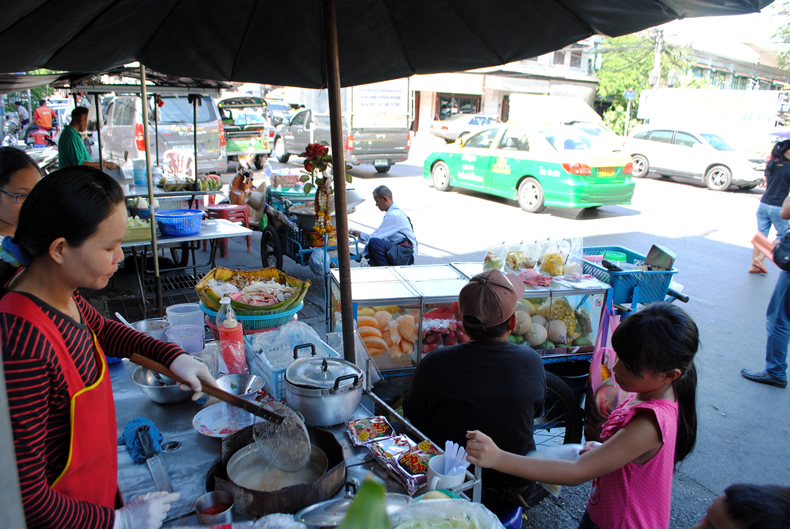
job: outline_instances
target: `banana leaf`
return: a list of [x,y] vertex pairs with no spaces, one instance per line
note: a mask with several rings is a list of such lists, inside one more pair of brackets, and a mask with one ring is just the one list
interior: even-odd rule
[[303,281],[288,275],[273,267],[250,271],[236,270],[223,267],[216,267],[207,273],[196,286],[196,291],[201,301],[210,309],[218,311],[220,307],[220,296],[208,285],[211,278],[223,282],[227,282],[235,278],[241,278],[249,280],[272,281],[298,289],[295,295],[275,305],[261,306],[255,306],[232,300],[231,305],[238,315],[254,316],[274,314],[289,310],[296,306],[304,300],[310,285],[310,281]]

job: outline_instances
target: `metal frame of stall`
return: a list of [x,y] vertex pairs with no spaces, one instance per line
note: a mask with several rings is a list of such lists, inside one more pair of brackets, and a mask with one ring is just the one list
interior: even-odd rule
[[[142,107],[143,121],[147,126],[143,127],[147,176],[148,198],[150,210],[151,230],[151,242],[154,259],[154,269],[157,310],[159,317],[164,316],[161,280],[158,253],[158,240],[156,230],[156,214],[154,208],[150,206],[154,199],[154,184],[151,177],[152,173],[152,167],[149,136],[148,89],[145,66],[141,64],[139,68],[140,78],[140,85],[124,84],[95,84],[89,85],[79,84],[73,85],[68,89],[75,95],[79,93],[94,95],[94,104],[97,114],[96,127],[100,169],[103,169],[104,163],[101,146],[101,129],[102,121],[99,94],[115,93],[140,95],[143,102]],[[202,102],[201,96],[219,96],[220,88],[196,87],[160,87],[154,86],[151,95],[187,95],[193,106],[193,150],[195,163],[193,168],[194,176],[193,191],[198,192],[198,177],[199,165],[197,139],[197,108],[198,102]],[[158,107],[154,105],[155,148],[157,163],[159,163],[158,132]],[[194,263],[194,249],[192,249]]]

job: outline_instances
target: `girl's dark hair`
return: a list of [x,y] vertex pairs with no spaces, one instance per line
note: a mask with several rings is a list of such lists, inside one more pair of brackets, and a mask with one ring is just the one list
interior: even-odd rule
[[0,187],[7,185],[12,175],[19,171],[30,167],[34,168],[40,172],[39,167],[31,157],[21,150],[13,147],[0,147]]
[[790,515],[790,488],[785,486],[770,485],[735,484],[728,487],[724,491],[726,507],[731,517],[744,529],[779,529],[786,528]]
[[[28,261],[48,252],[51,242],[63,236],[72,247],[78,247],[96,232],[101,222],[109,217],[115,207],[124,200],[124,194],[119,184],[110,176],[95,168],[83,166],[73,166],[53,172],[40,181],[33,189],[22,205],[13,242],[20,247]],[[8,263],[2,263],[0,270],[0,285],[4,285],[17,270]]]
[[638,375],[646,371],[659,374],[676,369],[681,371],[681,376],[672,383],[679,409],[675,454],[675,463],[682,461],[695,446],[697,433],[696,396],[697,375],[693,359],[699,347],[699,332],[697,326],[687,313],[675,305],[662,302],[650,304],[623,319],[612,335],[612,345],[618,357],[631,372]]

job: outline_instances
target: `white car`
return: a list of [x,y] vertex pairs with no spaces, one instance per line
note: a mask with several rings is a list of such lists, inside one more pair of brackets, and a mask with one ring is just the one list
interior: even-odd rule
[[452,143],[458,139],[462,140],[472,134],[500,121],[495,117],[487,116],[476,114],[456,114],[443,121],[434,121],[431,126],[431,133],[435,136],[442,138],[448,143]]
[[757,155],[735,150],[717,134],[688,129],[682,130],[655,127],[642,129],[627,138],[622,151],[632,156],[633,169],[632,176],[638,178],[645,177],[650,171],[668,177],[683,177],[699,179],[711,190],[724,191],[735,185],[743,189],[751,189],[764,182],[765,160]]

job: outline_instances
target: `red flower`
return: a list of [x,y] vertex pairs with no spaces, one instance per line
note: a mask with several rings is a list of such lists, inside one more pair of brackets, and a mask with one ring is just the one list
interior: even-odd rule
[[328,147],[318,144],[309,144],[306,148],[305,154],[307,158],[315,158],[323,156],[328,153]]
[[305,161],[304,166],[306,171],[311,172],[313,171],[313,167],[311,163],[309,161]]

